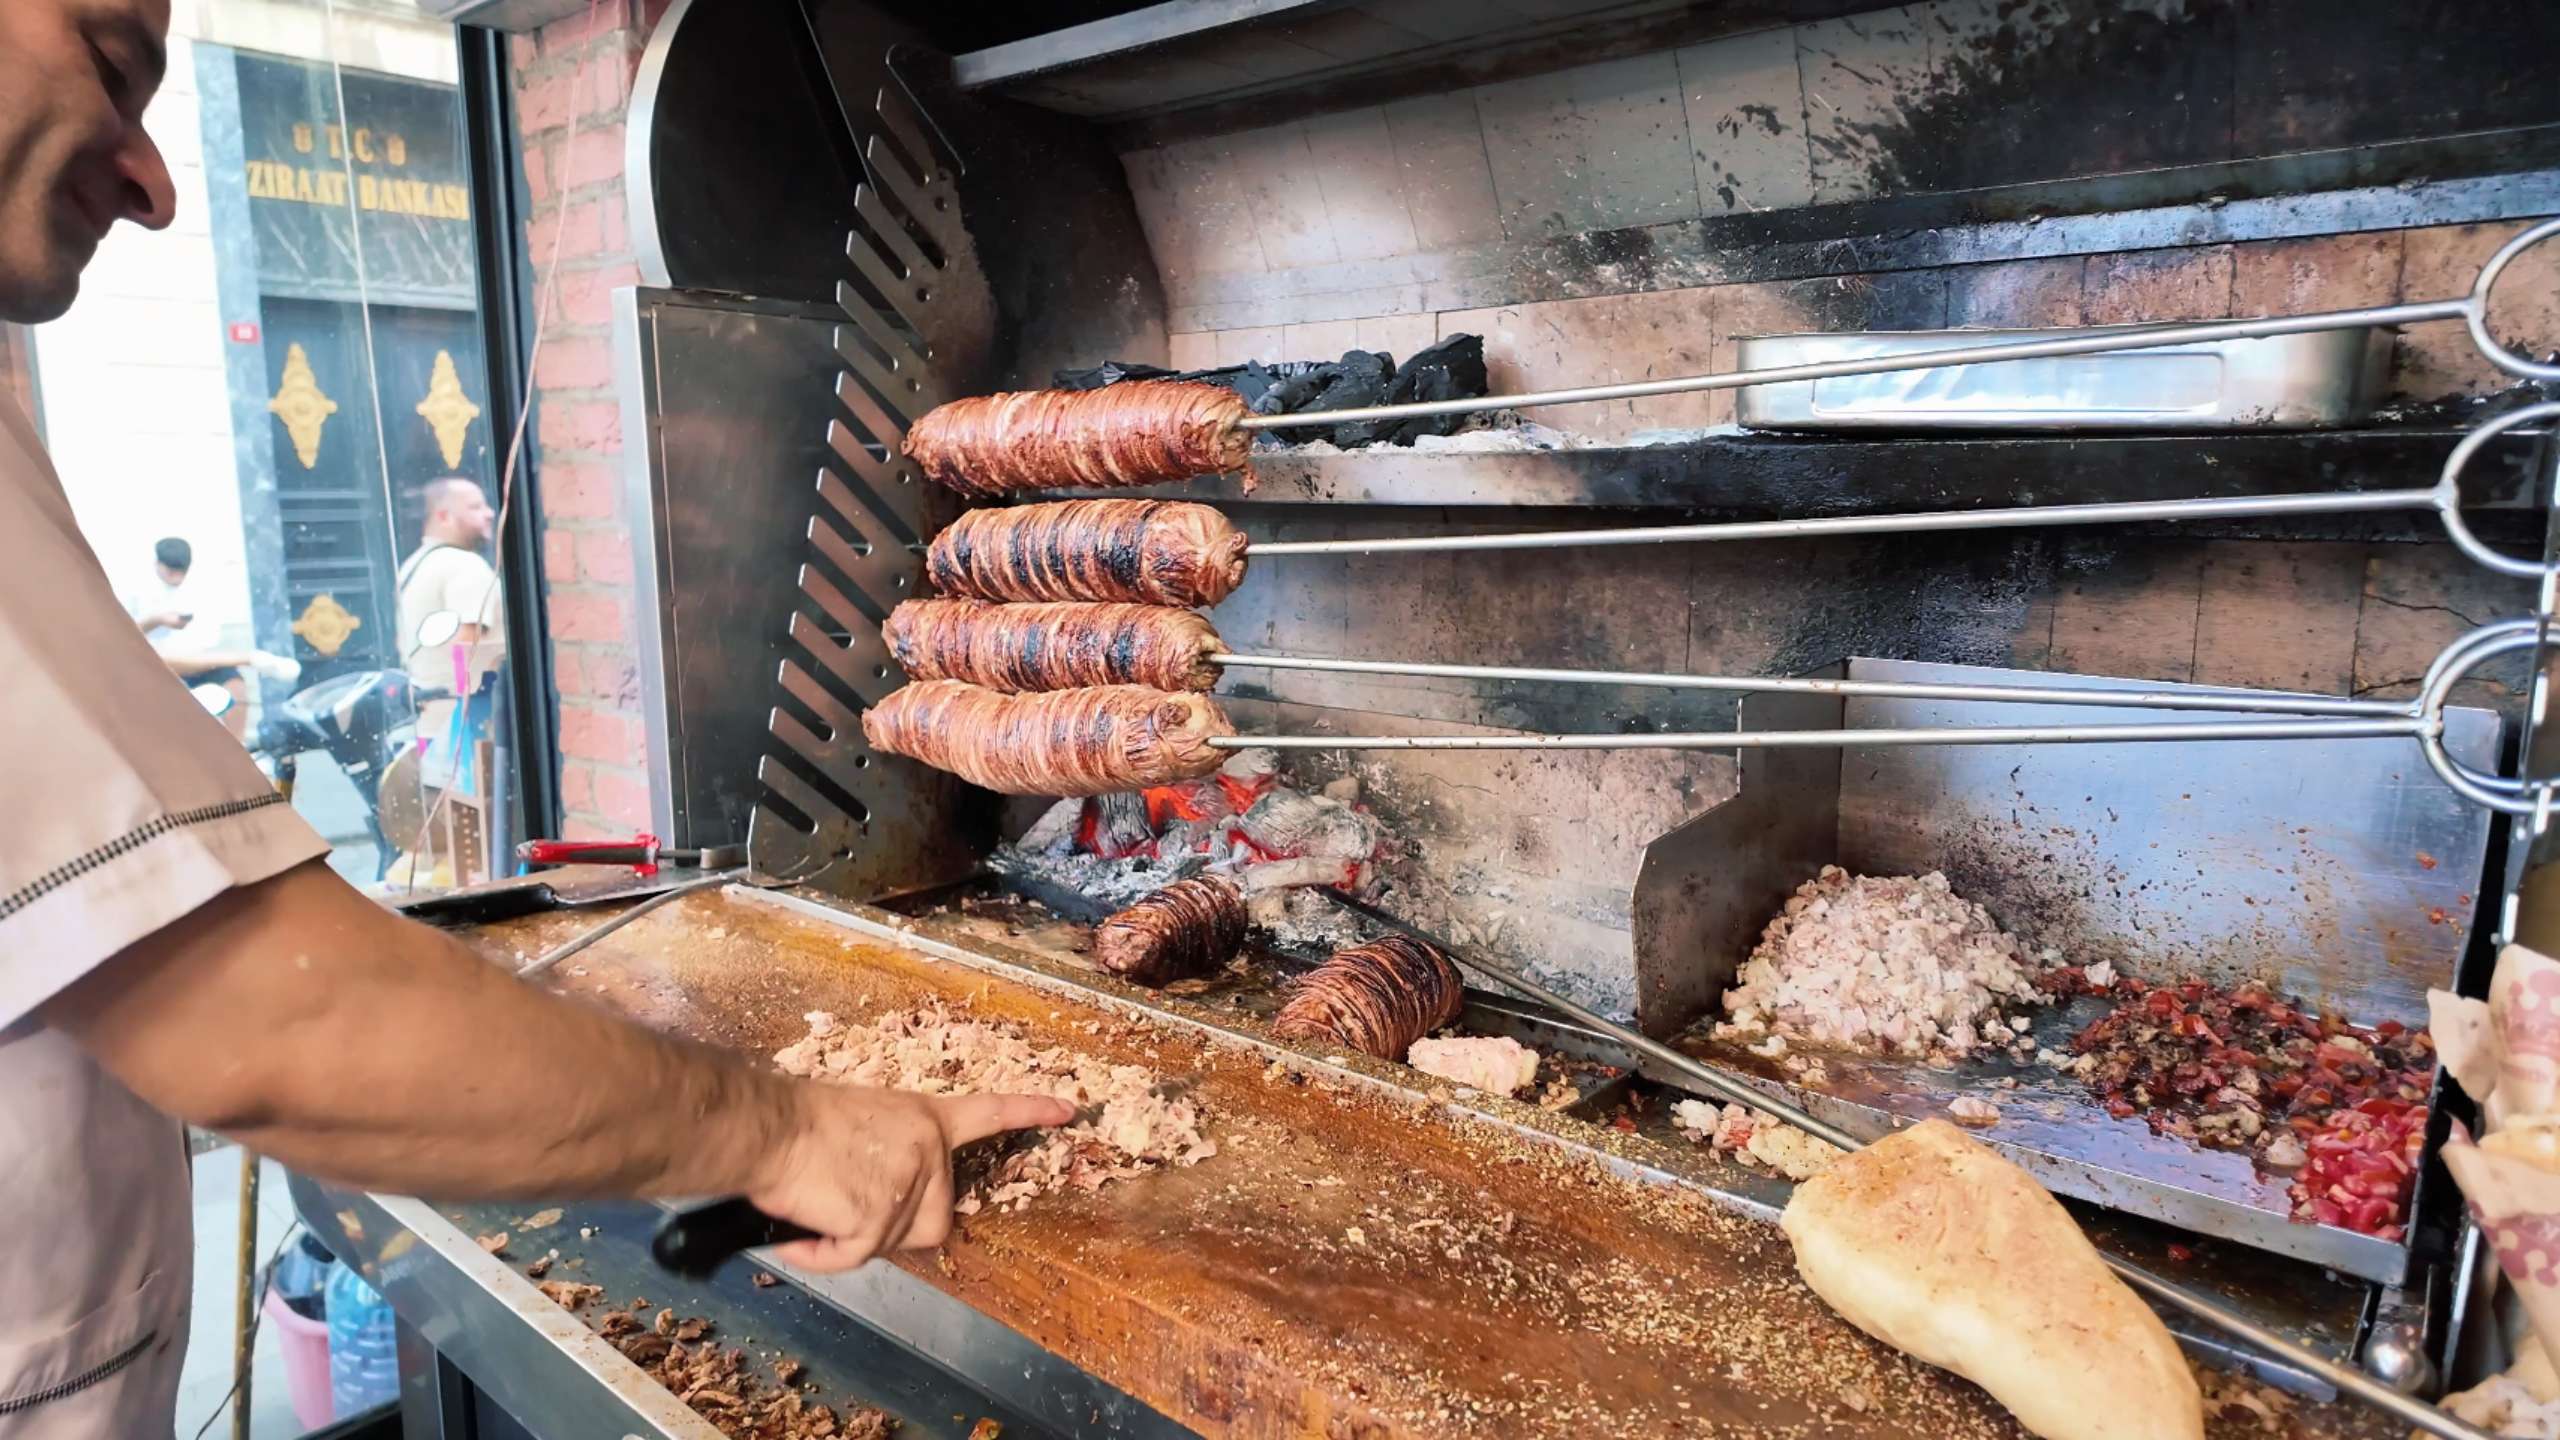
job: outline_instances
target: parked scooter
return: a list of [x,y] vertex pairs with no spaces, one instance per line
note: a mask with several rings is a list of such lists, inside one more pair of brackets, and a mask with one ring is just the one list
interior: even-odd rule
[[[376,849],[377,879],[381,879],[402,849],[386,832],[382,816],[382,786],[385,772],[412,743],[419,706],[451,695],[449,688],[420,686],[403,670],[348,671],[297,692],[263,716],[247,748],[268,761],[280,789],[290,795],[303,754],[322,752],[344,773],[363,803],[365,822]],[[448,612],[427,617],[420,629],[418,649],[450,643],[459,629],[458,618]],[[219,687],[197,687],[198,698],[213,707],[203,691]]]

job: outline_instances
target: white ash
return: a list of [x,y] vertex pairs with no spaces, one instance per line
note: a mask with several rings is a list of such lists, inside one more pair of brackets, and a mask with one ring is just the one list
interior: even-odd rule
[[1359,890],[1366,864],[1319,856],[1302,856],[1287,859],[1252,863],[1240,867],[1242,890],[1249,897],[1280,890],[1342,884],[1355,891]]
[[1381,834],[1375,817],[1333,797],[1276,786],[1235,819],[1235,827],[1261,849],[1280,855],[1317,857],[1366,858],[1374,852]]
[[1608,446],[1611,442],[1593,440],[1532,421],[1519,420],[1514,412],[1490,412],[1485,423],[1447,436],[1427,435],[1417,436],[1411,448],[1418,453],[1452,453],[1471,454],[1545,451]]
[[1082,814],[1082,799],[1060,799],[1044,812],[1020,837],[1003,848],[1030,854],[1067,854],[1073,845]]
[[1248,909],[1253,922],[1263,928],[1280,949],[1304,956],[1323,956],[1364,944],[1374,937],[1375,926],[1339,905],[1307,890],[1287,890],[1258,895],[1249,900]]
[[1416,1070],[1484,1092],[1508,1098],[1532,1082],[1540,1061],[1539,1052],[1508,1037],[1460,1037],[1452,1038],[1423,1038],[1412,1043],[1405,1062]]
[[844,1084],[948,1095],[984,1093],[1035,1094],[1055,1097],[1078,1107],[1081,1119],[1058,1129],[1031,1133],[993,1152],[992,1164],[963,1166],[957,1212],[970,1215],[987,1205],[1015,1210],[1036,1195],[1072,1188],[1089,1190],[1166,1165],[1189,1166],[1218,1153],[1202,1130],[1203,1115],[1191,1101],[1162,1093],[1160,1076],[1138,1065],[1115,1065],[1057,1047],[1036,1046],[1015,1026],[968,1019],[939,1005],[884,1014],[867,1024],[847,1024],[826,1010],[807,1013],[808,1036],[774,1055],[775,1064],[787,1073]]
[[1672,1105],[1671,1118],[1679,1132],[1694,1143],[1704,1144],[1747,1165],[1765,1165],[1788,1179],[1801,1181],[1817,1174],[1843,1152],[1836,1147],[1786,1123],[1739,1104],[1716,1105],[1693,1099],[1683,1099]]
[[1114,909],[1123,908],[1169,884],[1206,868],[1197,858],[1173,865],[1150,857],[1129,857],[1106,861],[1087,855],[1055,855],[1024,851],[1012,846],[1001,846],[988,857],[988,869],[997,876],[1036,879],[1079,894]]
[[1801,1043],[1918,1057],[1959,1058],[1991,1046],[2035,1052],[2009,1025],[2001,1007],[2042,1004],[2028,955],[1981,907],[1953,894],[1942,873],[1911,877],[1854,877],[1836,866],[1799,888],[1767,929],[1723,1003],[1731,1018],[1714,1029],[1715,1037],[1754,1041],[1775,1033]]

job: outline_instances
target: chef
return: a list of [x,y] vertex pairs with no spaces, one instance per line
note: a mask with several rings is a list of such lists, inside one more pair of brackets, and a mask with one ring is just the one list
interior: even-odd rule
[[[356,1186],[450,1197],[739,1193],[826,1236],[785,1252],[796,1264],[848,1268],[888,1249],[939,1244],[951,1222],[950,1148],[1007,1129],[1065,1122],[1071,1112],[1048,1098],[946,1098],[812,1085],[606,1017],[516,982],[451,939],[379,908],[333,876],[321,841],[176,681],[118,604],[25,417],[0,397],[0,672],[12,680],[0,712],[0,1177],[0,1437],[169,1437],[189,1314],[191,1201],[182,1120],[220,1132],[302,1171]],[[0,4],[0,320],[36,324],[64,313],[101,238],[119,219],[156,229],[172,221],[172,180],[139,120],[163,75],[169,0],[7,0]]]

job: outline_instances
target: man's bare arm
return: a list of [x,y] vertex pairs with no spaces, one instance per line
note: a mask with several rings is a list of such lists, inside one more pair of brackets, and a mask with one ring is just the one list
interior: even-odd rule
[[44,1015],[154,1105],[303,1169],[361,1186],[452,1195],[708,1192],[757,1188],[798,1127],[802,1087],[720,1052],[670,1039],[520,983],[444,934],[383,910],[315,862],[225,896],[120,955],[50,1004]]
[[186,678],[228,669],[250,669],[257,661],[257,651],[214,651],[183,655],[163,654],[161,658],[165,666],[175,675]]
[[841,1268],[900,1245],[938,1245],[951,1218],[950,1148],[1006,1129],[1065,1123],[1073,1109],[1055,1100],[1008,1096],[932,1097],[793,1081],[710,1048],[678,1042],[523,984],[439,932],[384,911],[316,861],[228,895],[130,949],[55,999],[43,1013],[146,1101],[310,1173],[358,1186],[456,1199],[591,1194],[685,1195],[745,1191],[766,1209],[831,1237],[786,1251],[799,1263]]

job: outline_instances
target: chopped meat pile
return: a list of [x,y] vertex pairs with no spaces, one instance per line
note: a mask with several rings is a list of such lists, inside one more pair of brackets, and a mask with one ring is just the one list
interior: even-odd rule
[[603,1289],[600,1285],[567,1281],[544,1281],[536,1287],[556,1304],[572,1311],[582,1311],[587,1303],[602,1297]]
[[1475,1089],[1507,1097],[1532,1082],[1539,1063],[1539,1053],[1508,1037],[1461,1037],[1417,1040],[1408,1048],[1406,1063],[1418,1070]]
[[[796,1360],[779,1356],[772,1362],[773,1380],[769,1382],[750,1367],[745,1350],[704,1342],[713,1326],[705,1317],[679,1317],[673,1309],[660,1309],[651,1322],[641,1321],[648,1302],[636,1299],[629,1307],[603,1311],[596,1328],[603,1337],[730,1440],[890,1440],[898,1421],[882,1411],[849,1399],[842,1415],[823,1403],[811,1400],[798,1384],[805,1367]],[[572,1304],[545,1283],[543,1291],[575,1311],[601,1293],[601,1287],[586,1284],[561,1287],[579,1293]]]
[[1963,1096],[1950,1100],[1946,1108],[1948,1117],[1959,1125],[1976,1128],[1985,1128],[1998,1125],[2002,1113],[1996,1105],[1975,1097]]
[[2076,1036],[2067,1068],[2087,1081],[2120,1119],[2142,1113],[2155,1133],[2182,1135],[2210,1148],[2249,1151],[2270,1170],[2299,1173],[2291,1189],[2293,1217],[2397,1240],[2420,1160],[2435,1056],[2428,1032],[2388,1021],[2369,1029],[2307,1011],[2253,981],[2230,990],[2195,981],[2151,987],[2131,978],[2067,967],[2049,973],[2046,985],[2058,994],[2093,993],[2113,996],[2116,1006]]
[[2023,1045],[2000,1007],[2038,1003],[2043,998],[2023,948],[1979,906],[1954,895],[1942,873],[1914,877],[1863,877],[1827,865],[1816,879],[1803,884],[1768,927],[1723,1003],[1731,1018],[1713,1032],[1718,1039],[1794,1039],[1813,1044],[1918,1057],[1962,1057],[1979,1049]]
[[1690,1098],[1675,1102],[1670,1113],[1674,1124],[1694,1143],[1702,1143],[1745,1164],[1764,1164],[1789,1179],[1801,1181],[1819,1173],[1843,1152],[1799,1129],[1734,1103],[1720,1107]]
[[1035,1046],[1012,1026],[963,1018],[939,1006],[884,1014],[867,1025],[847,1024],[828,1011],[810,1012],[808,1037],[775,1054],[776,1063],[788,1073],[852,1085],[904,1089],[933,1094],[1011,1093],[1053,1096],[1078,1106],[1078,1118],[1068,1126],[1011,1138],[960,1157],[958,1212],[972,1215],[987,1205],[1014,1209],[1033,1196],[1071,1188],[1089,1190],[1166,1165],[1189,1166],[1216,1154],[1216,1145],[1202,1134],[1202,1116],[1193,1102],[1163,1093],[1158,1076],[1141,1066],[1110,1064],[1060,1048]]

